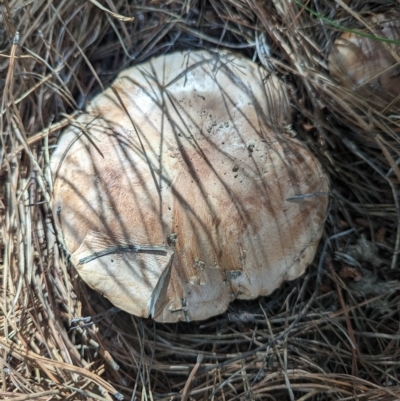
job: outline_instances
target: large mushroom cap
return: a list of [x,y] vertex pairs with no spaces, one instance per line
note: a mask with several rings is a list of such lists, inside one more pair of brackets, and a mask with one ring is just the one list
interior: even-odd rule
[[117,306],[133,314],[165,322],[200,320],[224,312],[233,299],[250,299],[269,294],[284,281],[299,277],[312,260],[321,235],[328,202],[328,181],[316,158],[295,139],[281,133],[290,120],[289,104],[286,93],[279,81],[254,63],[238,55],[199,51],[176,53],[152,59],[148,62],[123,71],[110,88],[92,100],[85,113],[79,117],[72,128],[64,132],[52,157],[54,184],[53,208],[72,261],[83,279]]

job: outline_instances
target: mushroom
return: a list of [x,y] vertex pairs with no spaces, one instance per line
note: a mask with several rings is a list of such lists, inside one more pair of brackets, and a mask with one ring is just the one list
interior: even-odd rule
[[58,226],[72,261],[82,279],[118,307],[137,316],[152,317],[157,321],[168,322],[202,320],[224,312],[233,299],[251,299],[270,294],[284,281],[298,278],[312,261],[322,233],[328,204],[328,180],[317,159],[295,138],[284,133],[290,122],[290,109],[287,94],[281,82],[261,67],[241,56],[229,53],[200,51],[188,51],[161,56],[121,72],[110,88],[94,98],[70,128],[61,135],[51,160],[53,176],[53,206]]
[[[329,56],[329,67],[330,75],[347,87],[358,90],[369,97],[391,98],[400,94],[400,72],[399,67],[400,53],[398,44],[391,42],[386,42],[382,39],[393,41],[400,41],[400,14],[396,13],[377,14],[367,20],[377,38],[362,36],[352,32],[344,32],[334,43]],[[372,36],[371,32],[366,33]]]

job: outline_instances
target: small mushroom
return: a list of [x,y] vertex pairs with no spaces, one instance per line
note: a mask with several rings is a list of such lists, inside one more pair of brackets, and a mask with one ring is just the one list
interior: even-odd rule
[[329,69],[331,76],[347,87],[355,89],[370,97],[389,98],[400,94],[400,69],[399,65],[400,55],[400,46],[392,42],[387,42],[383,40],[400,41],[400,13],[388,13],[386,14],[377,14],[367,20],[373,32],[367,31],[366,34],[378,36],[376,39],[345,31],[333,44],[329,57]]
[[[77,118],[73,126],[62,134],[51,161],[54,184],[53,209],[72,262],[83,280],[118,307],[133,314],[163,322],[202,320],[224,312],[233,299],[251,299],[272,293],[283,281],[298,278],[312,261],[321,236],[328,204],[328,180],[316,158],[297,139],[281,134],[290,122],[290,108],[286,91],[278,79],[244,57],[223,52],[189,51],[162,56],[123,71],[109,88],[92,100],[84,113]],[[254,144],[249,158],[248,143]]]

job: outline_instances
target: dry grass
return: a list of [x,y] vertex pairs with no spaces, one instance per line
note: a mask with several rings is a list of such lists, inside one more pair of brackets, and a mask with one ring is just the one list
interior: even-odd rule
[[[78,2],[62,0],[12,1],[0,0],[0,86],[1,90],[0,129],[0,271],[1,275],[0,328],[1,398],[15,400],[135,399],[150,400],[400,400],[399,258],[400,234],[399,184],[400,180],[400,124],[398,103],[365,98],[341,87],[330,78],[327,69],[327,53],[340,30],[350,28],[368,32],[367,15],[400,7],[397,1],[318,0],[302,1],[276,0],[169,0],[107,0]],[[202,323],[163,325],[130,316],[117,310],[80,282],[54,235],[48,162],[60,129],[68,124],[91,96],[108,85],[121,69],[152,56],[184,48],[227,48],[244,53],[278,75],[288,84],[294,111],[293,127],[322,161],[332,180],[331,208],[319,254],[305,277],[287,284],[271,296],[257,301],[233,303],[226,314]]]

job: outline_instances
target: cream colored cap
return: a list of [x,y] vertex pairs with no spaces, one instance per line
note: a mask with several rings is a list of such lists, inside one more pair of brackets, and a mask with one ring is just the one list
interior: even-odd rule
[[290,108],[286,91],[278,79],[244,57],[224,52],[186,51],[159,57],[121,72],[111,87],[92,100],[73,128],[63,133],[52,157],[52,170],[54,174],[54,211],[73,263],[86,283],[123,310],[144,317],[152,316],[160,322],[202,320],[223,312],[234,299],[250,299],[269,294],[285,280],[291,280],[301,275],[312,260],[322,233],[328,205],[328,180],[318,161],[297,139],[283,133],[290,124]]

